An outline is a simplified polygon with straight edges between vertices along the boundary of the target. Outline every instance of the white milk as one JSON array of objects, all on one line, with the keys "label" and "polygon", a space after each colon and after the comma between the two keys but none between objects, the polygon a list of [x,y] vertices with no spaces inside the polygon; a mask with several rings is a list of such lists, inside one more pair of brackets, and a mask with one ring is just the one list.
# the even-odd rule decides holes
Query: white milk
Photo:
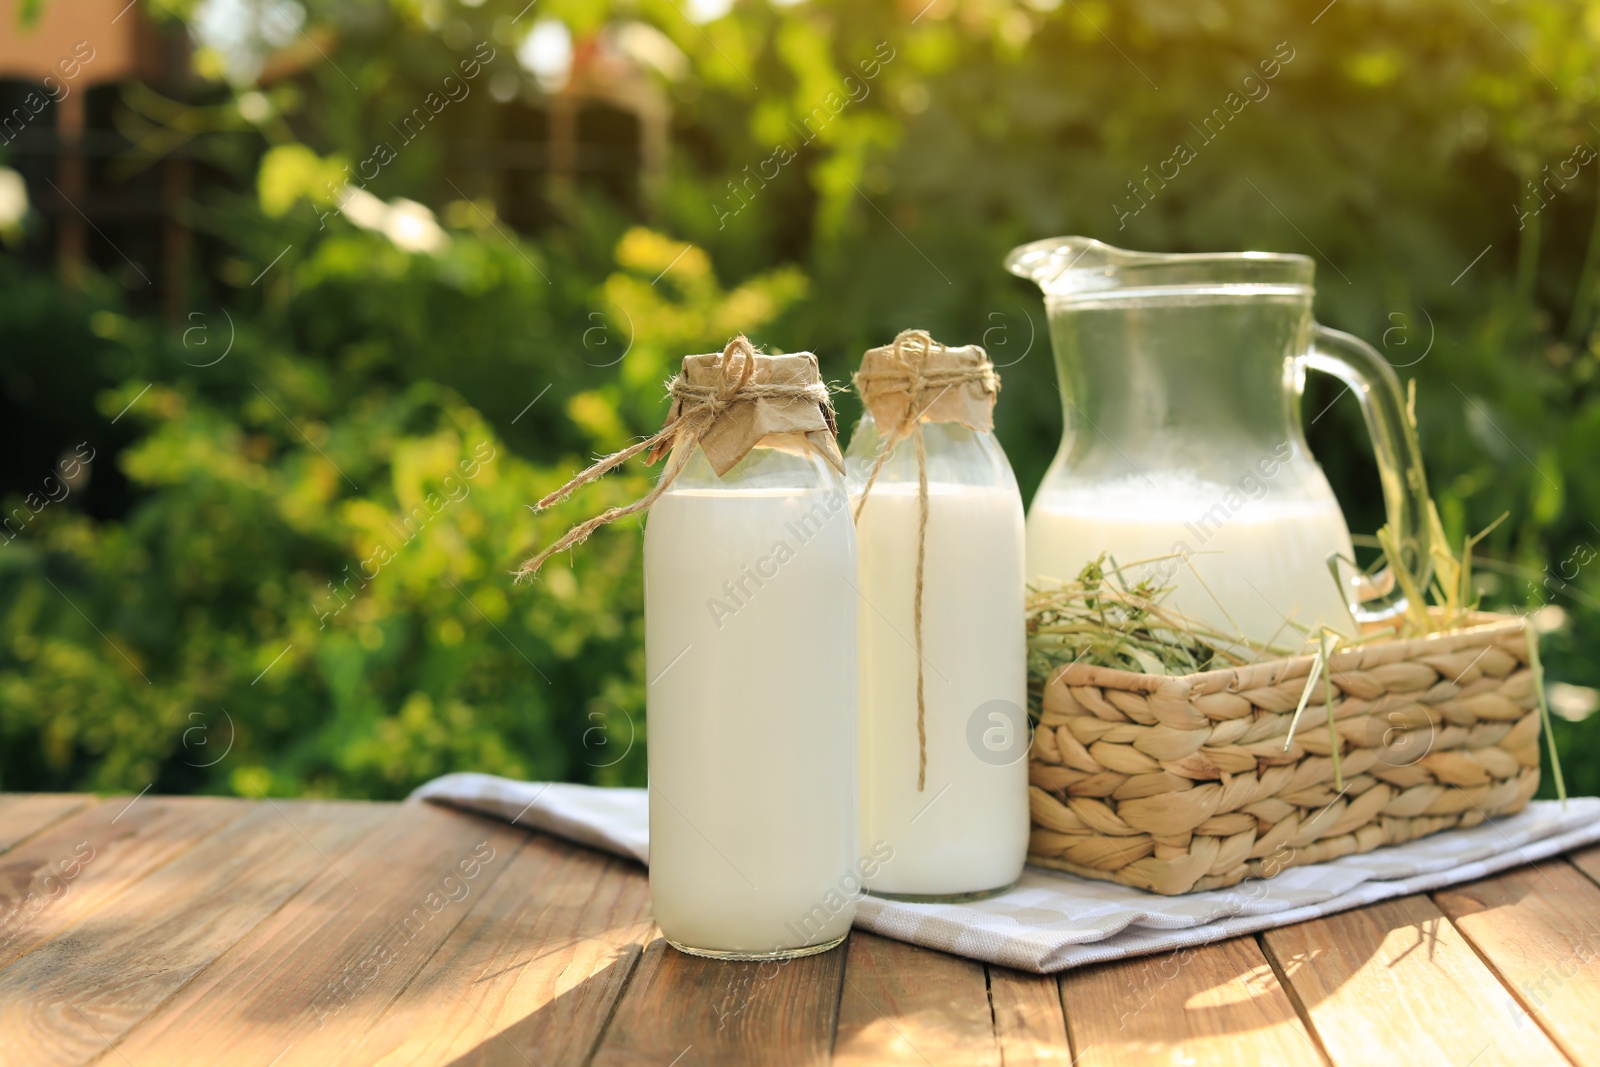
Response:
[{"label": "white milk", "polygon": [[1128,576],[1159,568],[1177,588],[1166,604],[1225,633],[1296,648],[1305,642],[1302,632],[1287,624],[1286,618],[1309,630],[1323,623],[1342,633],[1354,632],[1350,614],[1325,560],[1333,553],[1353,559],[1351,541],[1340,509],[1330,494],[1272,492],[1251,500],[1230,486],[1195,483],[1148,494],[1131,491],[1094,495],[1091,489],[1042,491],[1031,508],[1027,524],[1027,569],[1032,583],[1071,578],[1102,552],[1109,551],[1119,565],[1186,552],[1193,570],[1180,559],[1165,560]]},{"label": "white milk", "polygon": [[655,919],[668,939],[685,948],[728,953],[759,953],[827,945],[848,933],[861,887],[857,840],[855,565],[854,532],[843,490],[731,489],[668,491],[652,507],[644,534],[651,857],[649,876]]},{"label": "white milk", "polygon": [[[862,843],[886,842],[894,857],[866,882],[873,892],[915,896],[955,895],[1005,887],[1020,876],[1028,841],[1026,686],[1023,568],[1023,513],[1014,483],[1003,487],[930,483],[923,612],[925,720],[928,762],[925,789],[919,793],[914,592],[919,504],[914,481],[874,484],[857,527],[861,601],[859,610]],[[1007,701],[1016,714],[994,718],[993,701]],[[979,719],[975,751],[971,722]]]}]

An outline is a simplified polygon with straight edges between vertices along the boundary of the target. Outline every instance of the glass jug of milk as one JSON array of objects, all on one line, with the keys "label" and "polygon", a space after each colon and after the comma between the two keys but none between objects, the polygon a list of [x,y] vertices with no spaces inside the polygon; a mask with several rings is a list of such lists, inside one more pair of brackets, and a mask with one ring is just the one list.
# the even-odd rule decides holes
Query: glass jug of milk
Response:
[{"label": "glass jug of milk", "polygon": [[800,434],[770,435],[720,478],[696,444],[681,473],[649,511],[644,544],[650,825],[650,888],[655,920],[670,943],[691,954],[733,959],[787,958],[837,946],[850,927],[864,881],[884,857],[859,855],[857,805],[855,536],[843,478]]},{"label": "glass jug of milk", "polygon": [[[914,598],[920,513],[918,460],[912,440],[898,442],[874,478],[858,523],[861,805],[863,845],[884,842],[894,853],[865,883],[874,895],[916,900],[973,899],[1006,889],[1021,875],[1028,843],[1026,676],[1022,501],[1009,463],[995,436],[951,421],[922,425],[927,471],[928,502],[922,601],[923,683],[925,694],[925,779],[920,789]],[[863,415],[845,455],[853,508],[859,499],[884,440],[871,414]]]},{"label": "glass jug of milk", "polygon": [[1032,584],[1069,580],[1102,552],[1110,552],[1133,580],[1148,572],[1174,587],[1170,607],[1222,632],[1297,650],[1319,625],[1352,635],[1359,623],[1383,621],[1405,610],[1404,596],[1389,570],[1369,579],[1337,561],[1353,559],[1349,531],[1325,477],[1305,446],[1299,402],[1308,368],[1340,377],[1361,404],[1376,454],[1389,524],[1404,549],[1388,566],[1408,568],[1425,589],[1431,566],[1420,530],[1428,500],[1420,454],[1397,377],[1379,353],[1355,337],[1320,326],[1312,319],[1313,260],[1288,254],[1154,254],[1121,250],[1087,238],[1065,237],[1029,243],[1008,254],[1007,269],[1040,285],[1045,297],[1065,416],[1064,440],[1030,508],[1027,523],[1027,571]]}]

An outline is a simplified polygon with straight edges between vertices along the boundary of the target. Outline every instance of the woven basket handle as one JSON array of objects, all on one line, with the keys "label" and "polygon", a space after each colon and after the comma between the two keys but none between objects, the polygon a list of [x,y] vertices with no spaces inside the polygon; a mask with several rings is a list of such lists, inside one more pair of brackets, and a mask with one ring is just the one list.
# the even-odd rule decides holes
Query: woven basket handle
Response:
[{"label": "woven basket handle", "polygon": [[1357,577],[1347,581],[1339,572],[1337,558],[1328,561],[1346,594],[1357,623],[1381,622],[1406,611],[1407,598],[1393,571],[1397,567],[1405,568],[1415,580],[1413,588],[1426,590],[1432,567],[1426,531],[1429,498],[1419,445],[1398,378],[1390,364],[1375,349],[1355,336],[1314,324],[1313,347],[1304,359],[1307,366],[1342,380],[1359,401],[1373,443],[1390,528],[1398,535],[1401,559],[1388,559],[1386,568],[1371,578]]}]

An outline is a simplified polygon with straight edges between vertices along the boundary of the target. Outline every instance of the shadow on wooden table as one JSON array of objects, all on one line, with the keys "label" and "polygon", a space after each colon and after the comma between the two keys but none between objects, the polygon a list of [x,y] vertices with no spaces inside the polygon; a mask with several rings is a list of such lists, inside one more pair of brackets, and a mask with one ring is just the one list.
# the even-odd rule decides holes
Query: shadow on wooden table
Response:
[{"label": "shadow on wooden table", "polygon": [[[784,964],[731,964],[692,958],[671,950],[658,936],[646,946],[631,974],[618,969],[634,962],[620,959],[452,1061],[452,1067],[502,1063],[582,1063],[591,1052],[597,1067],[650,1062],[821,1063],[870,1063],[901,1056],[933,1062],[989,1062],[1000,1040],[997,984],[1054,986],[1054,978],[1009,973],[966,959],[858,932],[846,950]],[[1301,1022],[1339,1003],[1347,983],[1369,986],[1372,968],[1406,967],[1409,955],[1431,964],[1439,951],[1470,952],[1429,900],[1420,896],[1249,937],[1059,975],[1061,1001],[1079,1064],[1109,1063],[1153,1047],[1180,1047],[1189,1055],[1227,1060],[1245,1051],[1262,1063],[1321,1063],[1317,1038]],[[1483,1012],[1503,1010],[1486,1000]],[[566,951],[553,944],[544,953]]]},{"label": "shadow on wooden table", "polygon": [[1468,1063],[1500,1040],[1540,1043],[1531,1022],[1514,1035],[1507,1026],[1521,1010],[1481,963],[1453,922],[1517,902],[1504,876],[1440,893],[1449,915],[1424,894],[1401,898],[1248,937],[1065,973],[1061,980],[1062,1000],[1077,1061],[1086,1067],[1138,1056],[1152,1048],[1179,1048],[1195,1061],[1324,1062],[1324,1053],[1336,1063],[1361,1062],[1386,1043],[1385,1028],[1402,1013],[1413,1032],[1435,1034],[1430,1040],[1447,1062]]},{"label": "shadow on wooden table", "polygon": [[600,1027],[608,1020],[620,992],[637,963],[637,950],[564,991],[533,1012],[490,1037],[450,1062],[448,1067],[487,1067],[491,1065],[580,1064],[587,1063],[600,1037]]}]

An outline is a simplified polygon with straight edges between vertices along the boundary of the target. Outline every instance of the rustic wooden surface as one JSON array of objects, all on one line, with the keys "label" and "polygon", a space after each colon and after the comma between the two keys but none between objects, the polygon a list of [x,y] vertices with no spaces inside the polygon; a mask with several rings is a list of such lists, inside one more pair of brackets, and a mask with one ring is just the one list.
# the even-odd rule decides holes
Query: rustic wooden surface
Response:
[{"label": "rustic wooden surface", "polygon": [[635,864],[460,812],[419,804],[144,797],[0,796],[0,1065],[182,1065],[634,1065],[884,1063],[997,1065],[1202,1064],[1600,1064],[1600,848],[1498,876],[1226,942],[1051,976],[1027,975],[856,932],[843,950],[783,964],[719,964],[671,951],[652,927],[644,870]]}]

